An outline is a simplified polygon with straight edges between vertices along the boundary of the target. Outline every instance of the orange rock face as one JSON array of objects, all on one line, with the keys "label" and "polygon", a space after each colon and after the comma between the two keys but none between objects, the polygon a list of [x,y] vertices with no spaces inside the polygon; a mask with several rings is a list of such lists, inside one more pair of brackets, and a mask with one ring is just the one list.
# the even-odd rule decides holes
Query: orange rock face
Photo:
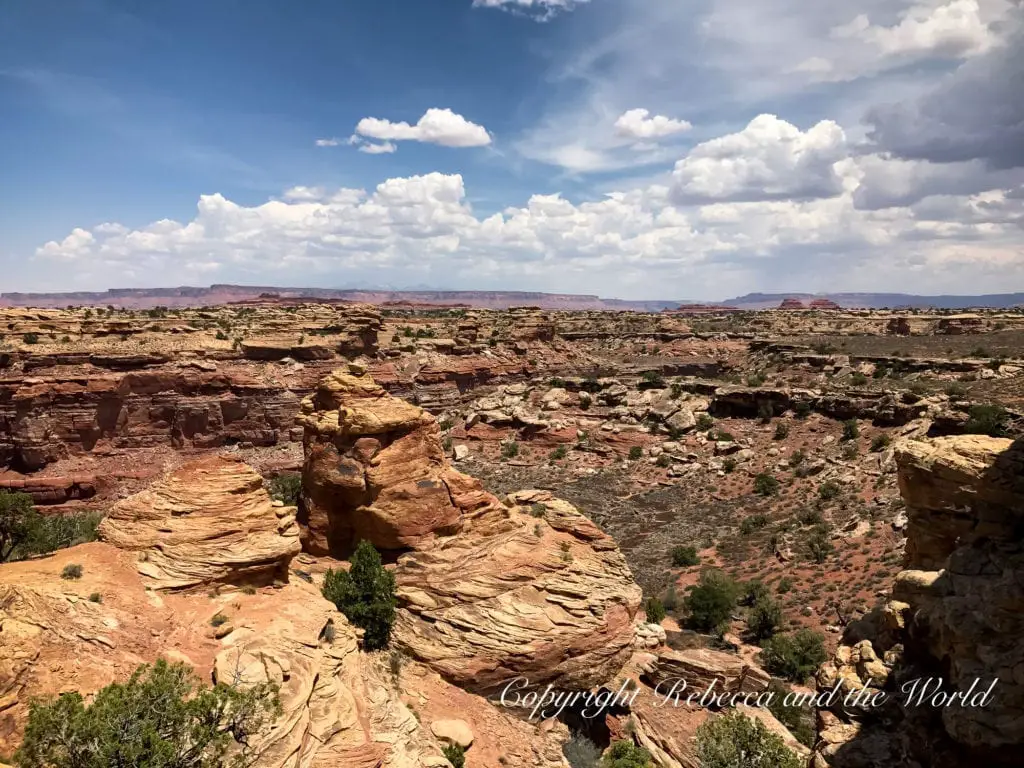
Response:
[{"label": "orange rock face", "polygon": [[389,395],[356,365],[345,372],[336,372],[323,379],[314,394],[304,400],[299,421],[305,428],[303,541],[310,553],[342,555],[363,538],[382,550],[421,547],[434,535],[458,532],[464,510],[456,502],[446,477],[451,473],[441,445],[440,431],[432,416],[417,406]]},{"label": "orange rock face", "polygon": [[218,583],[262,583],[281,577],[300,548],[294,508],[273,505],[257,472],[237,459],[213,455],[185,465],[145,490],[115,504],[99,528],[100,537],[124,550],[138,552],[137,567],[152,589],[180,589]]}]

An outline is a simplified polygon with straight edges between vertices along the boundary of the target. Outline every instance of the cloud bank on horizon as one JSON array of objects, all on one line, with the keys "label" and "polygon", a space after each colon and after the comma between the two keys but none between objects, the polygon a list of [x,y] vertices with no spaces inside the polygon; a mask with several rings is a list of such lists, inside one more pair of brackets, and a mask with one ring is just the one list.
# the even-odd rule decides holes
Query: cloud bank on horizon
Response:
[{"label": "cloud bank on horizon", "polygon": [[[54,289],[216,282],[350,286],[362,284],[470,289],[547,290],[636,298],[712,299],[759,290],[880,290],[919,293],[991,293],[1024,289],[1024,43],[1024,10],[1010,0],[853,0],[846,4],[810,4],[793,0],[707,0],[695,7],[670,0],[468,0],[457,21],[482,36],[451,80],[406,87],[396,71],[387,94],[329,82],[356,117],[348,125],[323,119],[304,141],[317,159],[275,175],[290,182],[261,199],[251,190],[193,190],[193,214],[122,222],[113,200],[98,223],[83,222],[23,254],[25,283]],[[500,85],[477,75],[492,48],[504,50],[509,79]],[[444,56],[425,34],[414,56]],[[317,163],[336,163],[340,183],[326,183]]]}]

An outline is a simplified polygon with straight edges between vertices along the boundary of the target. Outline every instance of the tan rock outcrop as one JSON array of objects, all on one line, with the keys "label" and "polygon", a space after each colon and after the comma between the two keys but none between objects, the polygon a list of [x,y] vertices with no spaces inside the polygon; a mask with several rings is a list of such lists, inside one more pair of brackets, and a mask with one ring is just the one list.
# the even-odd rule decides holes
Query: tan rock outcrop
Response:
[{"label": "tan rock outcrop", "polygon": [[180,589],[219,583],[263,583],[285,577],[289,560],[301,550],[294,508],[274,506],[257,472],[239,460],[226,456],[210,456],[185,465],[141,492],[116,503],[99,527],[100,538],[124,550],[137,552],[137,568],[152,589]]},{"label": "tan rock outcrop", "polygon": [[422,546],[437,533],[456,533],[461,525],[463,510],[456,504],[446,475],[452,474],[441,444],[439,427],[431,415],[419,407],[389,395],[358,365],[324,377],[314,394],[304,400],[298,421],[305,427],[304,503],[303,532],[306,549],[315,554],[343,554],[362,538],[381,549],[397,549]]},{"label": "tan rock outcrop", "polygon": [[[415,768],[445,765],[437,741],[419,724],[390,679],[383,659],[359,653],[356,632],[314,586],[300,579],[250,595],[235,593],[213,598],[202,593],[148,592],[135,568],[134,555],[100,542],[61,551],[50,558],[0,565],[0,753],[11,754],[19,742],[31,699],[73,689],[88,694],[114,681],[126,679],[138,664],[162,657],[190,664],[203,679],[244,685],[269,680],[279,683],[283,715],[253,741],[257,752],[256,768],[310,768],[337,764],[357,768]],[[230,633],[215,639],[208,623],[217,612],[229,616]],[[70,562],[83,565],[82,579],[70,583],[60,578],[61,569]],[[328,642],[321,631],[330,619],[334,625],[334,640]],[[85,599],[92,592],[102,596],[102,602]]]},{"label": "tan rock outcrop", "polygon": [[469,514],[461,534],[439,540],[430,549],[401,556],[396,573],[401,606],[396,627],[396,641],[408,652],[467,689],[490,693],[515,678],[526,678],[533,684],[555,683],[562,688],[586,688],[611,679],[630,657],[641,593],[614,541],[574,508],[546,492],[528,491],[511,495],[504,506],[482,491],[476,482],[463,476],[454,496],[458,504],[470,499],[476,510]]},{"label": "tan rock outcrop", "polygon": [[[870,719],[861,723],[857,712],[823,712],[815,765],[855,768],[882,763],[895,766],[1017,765],[1024,740],[1024,681],[1019,672],[1024,666],[1024,587],[1024,444],[1007,440],[973,435],[901,442],[895,452],[908,517],[907,568],[896,577],[892,600],[863,620],[851,624],[833,659],[818,672],[819,687],[841,682],[845,689],[860,688],[868,681],[889,691],[892,699],[881,724]],[[908,705],[898,689],[913,679],[942,679],[942,694],[974,694],[973,706],[954,702],[952,706]],[[982,705],[981,696],[997,678],[991,699]]]}]

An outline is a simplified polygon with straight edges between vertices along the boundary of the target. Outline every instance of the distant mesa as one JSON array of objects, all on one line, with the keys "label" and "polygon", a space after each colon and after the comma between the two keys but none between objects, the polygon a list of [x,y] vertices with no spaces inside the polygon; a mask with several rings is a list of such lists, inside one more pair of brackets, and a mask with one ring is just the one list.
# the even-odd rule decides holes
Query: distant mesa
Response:
[{"label": "distant mesa", "polygon": [[808,307],[801,301],[794,298],[786,298],[780,303],[778,308],[784,310],[804,310]]},{"label": "distant mesa", "polygon": [[841,310],[842,308],[839,304],[829,299],[815,299],[810,302],[810,308],[814,310]]}]

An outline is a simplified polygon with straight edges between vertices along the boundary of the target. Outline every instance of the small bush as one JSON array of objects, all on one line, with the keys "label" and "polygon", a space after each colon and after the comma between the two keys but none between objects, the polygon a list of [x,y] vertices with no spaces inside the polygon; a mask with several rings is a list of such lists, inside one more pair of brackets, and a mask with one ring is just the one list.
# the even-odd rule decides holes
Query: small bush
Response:
[{"label": "small bush", "polygon": [[769,519],[767,515],[763,513],[758,513],[748,516],[742,520],[739,528],[742,535],[749,535],[755,531],[762,529],[768,525]]},{"label": "small bush", "polygon": [[89,595],[88,600],[93,603],[102,603],[103,599],[102,595],[98,592],[94,592]]},{"label": "small bush", "polygon": [[649,597],[644,606],[648,623],[660,624],[666,617],[667,613],[662,601],[655,597]]},{"label": "small bush", "polygon": [[295,506],[298,504],[302,486],[302,479],[300,474],[280,474],[270,480],[268,486],[268,493],[273,499],[278,500],[289,506]]},{"label": "small bush", "polygon": [[774,439],[778,441],[784,440],[789,436],[790,430],[789,425],[784,422],[779,422],[775,428]]},{"label": "small bush", "polygon": [[81,578],[83,574],[83,567],[79,564],[68,564],[61,570],[61,578],[67,580],[76,580]]},{"label": "small bush", "polygon": [[252,765],[255,757],[249,738],[282,714],[277,685],[262,683],[245,690],[222,682],[211,688],[204,686],[190,669],[182,664],[170,664],[162,658],[153,665],[140,665],[126,683],[115,683],[102,688],[87,706],[81,693],[65,693],[53,700],[31,702],[23,742],[13,761],[21,768],[51,768],[55,766],[86,768],[175,766],[181,768],[222,767]]},{"label": "small bush", "polygon": [[700,559],[695,546],[684,546],[680,545],[673,548],[670,553],[672,565],[676,567],[690,567],[700,564]]},{"label": "small bush", "polygon": [[770,474],[763,472],[755,476],[754,485],[754,492],[759,495],[768,497],[776,495],[779,491],[780,484],[778,480]]},{"label": "small bush", "polygon": [[747,621],[748,629],[756,641],[761,641],[773,636],[782,623],[783,618],[781,606],[769,596],[765,596],[756,600],[748,612]]},{"label": "small bush", "polygon": [[458,744],[444,744],[441,749],[441,752],[447,760],[452,764],[452,768],[464,768],[466,764],[466,751]]},{"label": "small bush", "polygon": [[555,449],[549,454],[549,458],[553,460],[561,460],[567,457],[568,449],[564,446],[560,446]]},{"label": "small bush", "polygon": [[857,443],[853,442],[843,444],[841,451],[841,457],[847,460],[852,460],[858,455],[859,451]]},{"label": "small bush", "polygon": [[227,341],[229,338],[227,334],[222,330],[218,330],[216,334],[216,339],[218,340]]},{"label": "small bush", "polygon": [[697,729],[696,738],[697,753],[701,768],[803,768],[804,762],[786,746],[782,738],[768,729],[760,720],[750,718],[739,712],[734,711],[708,720]]},{"label": "small bush", "polygon": [[600,761],[602,750],[591,740],[580,734],[573,734],[569,740],[563,744],[562,751],[571,768],[597,768]]},{"label": "small bush", "polygon": [[747,386],[754,388],[761,387],[765,382],[765,378],[760,372],[747,376],[746,381]]},{"label": "small bush", "polygon": [[735,438],[732,434],[728,432],[723,430],[719,430],[714,436],[714,440],[721,442],[735,442]]},{"label": "small bush", "polygon": [[209,623],[213,627],[219,627],[225,624],[229,621],[228,617],[225,614],[218,612],[211,618]]},{"label": "small bush", "polygon": [[672,461],[669,455],[663,453],[657,457],[656,462],[656,466],[662,468],[666,468],[671,466]]},{"label": "small bush", "polygon": [[834,551],[834,547],[824,530],[818,529],[812,534],[807,543],[808,555],[814,562],[819,564],[824,563],[827,559]]},{"label": "small bush", "polygon": [[710,632],[722,627],[729,619],[736,605],[740,590],[737,584],[727,575],[720,571],[709,570],[702,573],[699,582],[684,599],[684,607],[688,615],[686,624],[697,631]]},{"label": "small bush", "polygon": [[368,651],[387,647],[395,620],[396,588],[394,575],[384,568],[379,554],[370,542],[360,541],[351,559],[351,567],[349,572],[328,570],[325,575],[322,590],[323,596],[332,603],[356,626],[364,629],[364,646]]},{"label": "small bush", "polygon": [[842,490],[842,488],[840,484],[834,480],[827,480],[820,485],[818,489],[818,495],[821,500],[831,500],[839,496]]},{"label": "small bush", "polygon": [[952,400],[955,401],[964,399],[968,393],[968,388],[963,384],[955,382],[951,382],[945,386],[944,391],[947,396]]},{"label": "small bush", "polygon": [[888,447],[891,443],[891,439],[889,435],[884,433],[875,436],[871,443],[871,451],[875,452],[879,452]]},{"label": "small bush", "polygon": [[859,426],[856,419],[850,419],[843,422],[842,440],[847,441],[851,441],[857,439],[859,436]]},{"label": "small bush", "polygon": [[706,413],[701,413],[696,420],[696,426],[699,431],[707,431],[713,428],[714,424],[714,419]]},{"label": "small bush", "polygon": [[638,460],[642,457],[643,453],[643,449],[639,446],[632,446],[629,451],[629,459],[634,461]]},{"label": "small bush", "polygon": [[761,655],[762,664],[767,671],[796,683],[803,683],[827,658],[823,636],[807,629],[800,629],[794,633],[777,635],[765,642]]},{"label": "small bush", "polygon": [[777,594],[785,594],[791,591],[793,587],[793,582],[791,578],[787,577],[782,577],[779,581],[776,587]]},{"label": "small bush", "polygon": [[851,383],[855,386],[861,387],[866,385],[868,381],[867,376],[863,373],[858,371],[853,373],[851,377]]},{"label": "small bush", "polygon": [[768,709],[793,735],[799,742],[809,747],[813,746],[816,736],[814,711],[809,707],[786,702],[786,696],[791,692],[786,686],[777,680],[773,680],[769,685],[768,690],[773,694],[768,704]]},{"label": "small bush", "polygon": [[802,449],[796,449],[790,457],[788,462],[790,467],[796,467],[803,463],[806,458],[806,452]]},{"label": "small bush", "polygon": [[24,344],[29,345],[34,345],[39,343],[40,337],[38,333],[34,332],[23,333],[22,339]]},{"label": "small bush", "polygon": [[799,401],[794,406],[794,413],[796,418],[802,420],[808,418],[812,411],[812,406],[810,402],[806,401]]},{"label": "small bush", "polygon": [[1005,423],[1008,415],[1004,407],[997,405],[979,405],[970,406],[968,413],[968,419],[964,428],[967,434],[982,434],[997,437],[1005,436],[1007,432]]},{"label": "small bush", "polygon": [[502,456],[507,459],[515,458],[520,453],[520,447],[518,443],[514,441],[506,442],[502,447],[501,452]]},{"label": "small bush", "polygon": [[613,743],[604,757],[602,764],[603,768],[649,768],[652,759],[650,753],[645,749],[636,745],[632,741],[622,740]]},{"label": "small bush", "polygon": [[733,473],[737,467],[737,460],[731,457],[727,457],[723,462],[723,471],[729,474]]},{"label": "small bush", "polygon": [[821,511],[812,507],[805,507],[798,511],[796,517],[797,521],[800,525],[807,526],[819,525],[823,523],[823,519]]}]

